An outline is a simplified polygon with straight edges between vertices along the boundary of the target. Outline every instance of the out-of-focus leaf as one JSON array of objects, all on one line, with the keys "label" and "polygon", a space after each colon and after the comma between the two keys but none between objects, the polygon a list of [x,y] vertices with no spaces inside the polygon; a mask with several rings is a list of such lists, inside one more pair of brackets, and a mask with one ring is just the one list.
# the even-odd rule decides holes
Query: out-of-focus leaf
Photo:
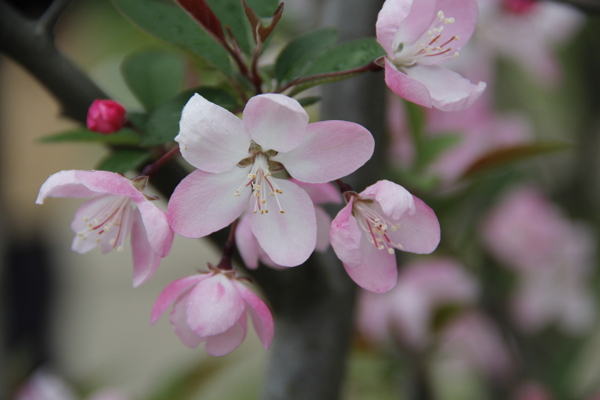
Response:
[{"label": "out-of-focus leaf", "polygon": [[305,71],[304,76],[343,71],[352,69],[366,65],[378,58],[386,54],[375,38],[364,38],[341,44],[329,50],[316,59],[309,68]]},{"label": "out-of-focus leaf", "polygon": [[232,110],[237,108],[237,103],[234,97],[224,90],[217,88],[201,88],[194,90],[189,90],[181,93],[163,104],[159,107],[151,114],[146,123],[144,136],[141,142],[143,146],[159,145],[173,140],[179,131],[179,123],[181,116],[182,109],[194,93],[198,93],[208,100],[225,108]]},{"label": "out-of-focus leaf", "polygon": [[39,138],[38,141],[42,143],[75,142],[99,143],[117,145],[137,145],[140,141],[140,136],[130,129],[126,128],[112,134],[105,135],[82,128],[53,134]]},{"label": "out-of-focus leaf", "polygon": [[178,56],[172,53],[153,49],[143,50],[131,54],[125,58],[121,66],[121,70],[127,84],[139,101],[140,101],[147,111],[151,111],[178,93],[182,87],[184,75],[184,61]]},{"label": "out-of-focus leaf", "polygon": [[434,161],[443,153],[453,147],[459,144],[462,140],[462,136],[458,133],[450,133],[428,138],[427,138],[425,146],[424,145],[421,153],[423,165],[428,165]]},{"label": "out-of-focus leaf", "polygon": [[143,129],[146,121],[148,117],[148,114],[144,112],[128,112],[127,114],[127,118],[130,123],[135,127],[141,129]]},{"label": "out-of-focus leaf", "polygon": [[538,142],[535,143],[511,146],[490,152],[484,155],[470,165],[461,179],[468,178],[480,173],[509,164],[529,159],[536,156],[554,153],[575,148],[573,144],[564,142]]},{"label": "out-of-focus leaf", "polygon": [[279,0],[246,0],[246,4],[261,18],[271,18],[280,4]]},{"label": "out-of-focus leaf", "polygon": [[[241,0],[206,0],[206,2],[219,19],[223,25],[229,27],[241,49],[247,54],[250,54],[252,49],[249,33],[249,24]],[[193,0],[185,0],[189,2]]]},{"label": "out-of-focus leaf", "polygon": [[218,43],[181,8],[175,4],[159,0],[111,0],[120,11],[142,29],[157,37],[193,53],[200,57],[229,76],[232,72],[228,52]]},{"label": "out-of-focus leaf", "polygon": [[297,100],[303,107],[306,107],[316,103],[321,100],[321,97],[319,96],[309,96]]},{"label": "out-of-focus leaf", "polygon": [[225,36],[219,19],[209,6],[205,0],[175,0],[184,10],[188,12],[193,19],[208,32],[216,37],[219,41],[225,42]]},{"label": "out-of-focus leaf", "polygon": [[337,32],[331,28],[324,28],[301,36],[289,42],[287,46],[283,49],[276,60],[275,71],[276,78],[280,82],[286,82],[291,80],[300,76],[305,76],[304,72],[314,61],[319,56],[332,46],[337,37]]},{"label": "out-of-focus leaf", "polygon": [[148,152],[143,150],[129,149],[120,149],[114,151],[101,161],[97,168],[97,169],[119,173],[125,173],[136,168],[149,159],[152,155]]}]

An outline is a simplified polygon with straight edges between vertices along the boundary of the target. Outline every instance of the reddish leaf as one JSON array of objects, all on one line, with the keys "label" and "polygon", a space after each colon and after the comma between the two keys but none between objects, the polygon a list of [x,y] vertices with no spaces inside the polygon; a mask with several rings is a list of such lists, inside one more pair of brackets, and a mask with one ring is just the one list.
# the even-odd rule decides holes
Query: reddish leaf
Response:
[{"label": "reddish leaf", "polygon": [[220,20],[218,18],[213,12],[204,0],[176,0],[177,3],[200,25],[210,34],[214,36],[221,44],[225,43],[225,37]]},{"label": "reddish leaf", "polygon": [[529,159],[535,156],[553,153],[573,148],[573,144],[562,142],[539,142],[529,144],[517,145],[492,151],[482,156],[471,164],[467,170],[463,175],[462,179],[471,177],[482,172],[508,164]]},{"label": "reddish leaf", "polygon": [[264,42],[272,32],[277,25],[282,16],[284,9],[284,3],[280,3],[278,7],[275,11],[271,20],[271,23],[267,26],[263,26],[258,15],[246,4],[245,0],[241,0],[243,5],[248,19],[251,25],[252,29],[253,37],[256,43],[264,43]]}]

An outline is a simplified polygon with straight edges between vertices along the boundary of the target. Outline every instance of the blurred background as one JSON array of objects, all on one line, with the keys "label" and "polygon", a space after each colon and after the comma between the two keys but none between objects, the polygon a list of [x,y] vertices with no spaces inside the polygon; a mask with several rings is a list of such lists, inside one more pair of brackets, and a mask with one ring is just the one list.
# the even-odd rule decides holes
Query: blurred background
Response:
[{"label": "blurred background", "polygon": [[[465,77],[488,82],[488,92],[470,109],[461,113],[418,112],[388,93],[386,176],[424,197],[440,218],[443,235],[441,247],[430,257],[401,256],[399,285],[386,295],[359,294],[357,326],[343,399],[521,399],[600,399],[600,280],[598,256],[600,217],[600,21],[598,14],[584,13],[555,2],[481,0],[479,29],[455,66]],[[98,250],[82,255],[69,251],[73,235],[69,226],[79,200],[50,199],[42,206],[34,204],[40,186],[51,174],[65,169],[93,169],[108,152],[99,145],[75,143],[39,143],[38,138],[77,126],[60,115],[60,106],[32,76],[7,57],[0,57],[0,247],[1,319],[0,398],[10,398],[35,370],[53,385],[61,381],[76,398],[85,398],[106,388],[119,389],[123,399],[258,399],[268,355],[251,333],[240,349],[223,358],[209,358],[201,348],[191,350],[181,344],[165,318],[150,328],[150,309],[165,285],[219,259],[218,252],[204,242],[176,237],[173,249],[151,281],[136,289],[131,288],[131,258],[129,252],[101,255]],[[75,0],[67,8],[57,27],[57,45],[109,95],[132,110],[141,108],[120,77],[120,63],[129,52],[146,46],[170,48],[134,27],[106,0]],[[264,60],[272,60],[289,38],[322,25],[328,10],[327,1],[288,0],[282,23]],[[439,148],[424,161],[411,140],[415,111],[426,121],[422,133]],[[18,4],[31,16],[39,15],[48,3],[31,1]],[[311,108],[311,117],[318,119],[318,105]]]}]

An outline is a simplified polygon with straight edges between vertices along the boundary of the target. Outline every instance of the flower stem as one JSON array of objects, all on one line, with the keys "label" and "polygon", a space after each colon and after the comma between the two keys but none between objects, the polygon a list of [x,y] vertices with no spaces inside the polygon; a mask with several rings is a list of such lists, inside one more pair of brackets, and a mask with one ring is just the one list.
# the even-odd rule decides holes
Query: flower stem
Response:
[{"label": "flower stem", "polygon": [[349,192],[353,191],[352,187],[348,184],[344,182],[340,179],[337,179],[335,182],[337,183],[342,193]]},{"label": "flower stem", "polygon": [[146,176],[150,177],[156,173],[160,168],[163,164],[175,156],[179,151],[179,147],[180,146],[176,145],[157,160],[153,163],[147,165],[141,172],[140,176]]},{"label": "flower stem", "polygon": [[233,254],[235,247],[235,234],[237,226],[239,220],[237,218],[231,225],[229,235],[226,242],[224,243],[222,257],[219,264],[215,267],[221,270],[232,270],[233,268],[231,262]]}]

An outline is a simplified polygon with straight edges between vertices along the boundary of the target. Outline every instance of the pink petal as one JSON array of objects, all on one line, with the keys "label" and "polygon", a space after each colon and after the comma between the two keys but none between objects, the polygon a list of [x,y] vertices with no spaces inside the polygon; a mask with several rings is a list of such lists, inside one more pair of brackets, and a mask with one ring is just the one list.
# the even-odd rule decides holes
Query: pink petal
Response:
[{"label": "pink petal", "polygon": [[318,206],[315,206],[315,211],[317,227],[317,235],[315,251],[325,252],[328,248],[330,244],[329,232],[332,220],[328,213],[322,208]]},{"label": "pink petal", "polygon": [[322,204],[326,203],[339,204],[342,202],[342,197],[338,188],[330,183],[321,183],[315,184],[302,182],[292,178],[290,181],[296,184],[306,192],[315,204]]},{"label": "pink petal", "polygon": [[362,252],[360,246],[362,233],[355,218],[352,214],[352,209],[354,198],[351,198],[349,202],[337,215],[332,222],[330,230],[330,238],[331,244],[338,258],[345,264],[351,267],[356,267],[362,263]]},{"label": "pink petal", "polygon": [[390,89],[398,95],[409,101],[422,106],[430,108],[432,107],[432,101],[431,96],[425,85],[416,79],[410,77],[404,73],[399,71],[391,62],[390,60],[386,58],[385,73],[385,82]]},{"label": "pink petal", "polygon": [[250,145],[250,137],[243,131],[242,121],[232,113],[221,107],[208,101],[198,94],[195,94],[184,107],[180,123],[180,131],[175,140],[179,142],[182,155],[190,164],[204,171],[216,173],[224,172],[231,169],[240,161],[249,156],[248,149]]},{"label": "pink petal", "polygon": [[399,221],[401,227],[395,232],[388,231],[388,234],[395,243],[399,243],[402,247],[404,251],[420,254],[428,254],[434,251],[437,247],[440,241],[440,227],[439,222],[433,210],[429,207],[421,200],[413,196],[415,207],[415,213],[411,215],[406,213]]},{"label": "pink petal", "polygon": [[269,212],[264,214],[256,213],[250,214],[250,222],[252,230],[260,245],[275,263],[284,266],[296,266],[306,261],[315,248],[316,240],[316,221],[313,203],[305,192],[292,182],[279,179],[272,179],[284,193],[277,195],[284,213],[281,212],[274,196],[267,196],[267,205]]},{"label": "pink petal", "polygon": [[367,240],[366,235],[361,235],[360,249],[362,262],[356,266],[352,266],[344,263],[345,270],[354,282],[363,288],[372,292],[379,293],[387,292],[395,286],[397,281],[398,271],[395,255],[388,253],[385,249],[379,250]]},{"label": "pink petal", "polygon": [[153,251],[157,253],[159,256],[164,257],[169,254],[174,238],[174,234],[168,223],[166,213],[158,208],[153,201],[148,200],[144,197],[143,199],[136,201],[136,203],[140,212],[147,238]]},{"label": "pink petal", "polygon": [[400,23],[394,39],[393,47],[396,47],[400,43],[411,44],[417,41],[422,35],[426,33],[437,14],[438,9],[437,4],[441,1],[429,0],[413,0],[409,13]]},{"label": "pink petal", "polygon": [[73,198],[90,197],[96,196],[101,193],[92,190],[83,185],[76,177],[75,173],[79,171],[71,170],[61,171],[50,176],[44,183],[40,189],[36,202],[38,204],[43,204],[43,201],[48,197],[69,197]]},{"label": "pink petal", "polygon": [[426,87],[431,98],[431,104],[438,109],[445,111],[458,111],[469,107],[482,94],[486,87],[485,82],[480,82],[476,85],[464,78],[459,74],[443,67],[435,65],[416,65],[405,69],[407,76],[416,80]]},{"label": "pink petal", "polygon": [[388,54],[393,54],[393,41],[399,26],[409,13],[412,2],[411,0],[386,0],[380,12],[379,12],[376,24],[377,39]]},{"label": "pink petal", "polygon": [[144,197],[142,193],[132,185],[131,181],[123,175],[116,173],[104,171],[75,171],[75,178],[89,189],[99,193],[105,193],[120,196],[128,197],[134,200],[140,199]]},{"label": "pink petal", "polygon": [[374,146],[374,140],[370,132],[360,125],[345,121],[323,121],[310,124],[306,130],[306,137],[300,145],[286,153],[280,153],[272,159],[283,163],[290,175],[300,181],[311,183],[325,183],[349,175],[369,160],[373,154]]},{"label": "pink petal", "polygon": [[251,167],[243,168],[236,167],[229,171],[217,174],[208,173],[201,170],[196,170],[182,180],[175,190],[169,201],[167,218],[173,230],[184,237],[195,238],[202,237],[225,227],[238,218],[248,206],[248,200],[251,190],[249,186],[240,187],[240,195],[236,197],[235,192],[247,179]]},{"label": "pink petal", "polygon": [[228,354],[237,348],[243,341],[246,335],[247,327],[246,314],[243,312],[238,321],[230,328],[226,331],[220,334],[208,337],[206,340],[206,350],[209,355],[217,357]]},{"label": "pink petal", "polygon": [[172,282],[161,292],[154,305],[151,314],[151,325],[154,325],[170,305],[187,289],[191,286],[196,284],[211,276],[211,274],[198,274],[190,276]]},{"label": "pink petal", "polygon": [[271,345],[274,333],[274,324],[271,312],[264,302],[253,292],[239,281],[232,281],[234,286],[244,301],[250,306],[245,308],[250,315],[255,330],[264,348],[268,349]]},{"label": "pink petal", "polygon": [[139,211],[135,211],[132,228],[131,237],[131,245],[133,261],[133,287],[137,287],[151,278],[157,269],[161,260],[161,256],[154,251],[148,239],[147,233],[143,223]]},{"label": "pink petal", "polygon": [[186,311],[188,326],[199,336],[204,337],[216,335],[225,332],[236,323],[244,311],[245,307],[244,302],[234,287],[229,279],[222,274],[217,274],[197,284],[192,290],[187,298]]},{"label": "pink petal", "polygon": [[303,141],[309,117],[303,108],[296,100],[282,94],[264,94],[253,97],[249,100],[243,112],[243,125],[245,130],[255,142],[262,146],[264,152],[271,149],[281,152],[289,151],[297,146]]},{"label": "pink petal", "polygon": [[188,296],[191,289],[187,289],[187,291],[180,296],[174,304],[170,314],[170,322],[174,331],[184,345],[191,348],[196,348],[204,339],[193,332],[187,324],[186,309],[187,296]]},{"label": "pink petal", "polygon": [[258,267],[259,255],[259,245],[257,240],[251,230],[249,217],[248,214],[243,214],[239,221],[235,232],[236,246],[247,268],[251,269],[255,269]]},{"label": "pink petal", "polygon": [[453,41],[451,46],[453,50],[460,51],[468,41],[472,35],[476,27],[478,16],[478,4],[477,0],[438,0],[435,11],[436,17],[438,11],[442,11],[446,18],[454,18],[455,22],[451,24],[445,25],[443,38],[450,38],[457,35],[458,40]]},{"label": "pink petal", "polygon": [[381,180],[370,186],[360,193],[360,197],[373,199],[380,205],[384,214],[394,220],[399,220],[406,214],[412,214],[415,210],[413,196],[403,187],[387,180]]}]

